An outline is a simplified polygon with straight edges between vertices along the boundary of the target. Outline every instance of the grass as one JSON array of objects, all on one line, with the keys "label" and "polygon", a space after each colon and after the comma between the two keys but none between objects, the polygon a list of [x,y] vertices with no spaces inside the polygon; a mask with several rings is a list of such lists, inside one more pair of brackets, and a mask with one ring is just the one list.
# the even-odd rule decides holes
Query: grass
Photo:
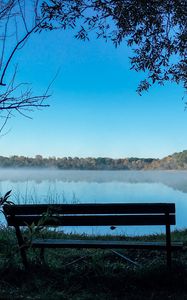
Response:
[{"label": "grass", "polygon": [[[171,272],[167,271],[164,252],[130,250],[132,251],[119,250],[119,252],[124,254],[140,264],[140,268],[134,265],[117,256],[109,250],[78,250],[74,249],[46,250],[45,257],[46,264],[41,264],[38,250],[29,249],[28,253],[30,264],[30,270],[26,272],[23,268],[16,239],[14,230],[10,228],[0,227],[0,299],[62,299],[83,300],[96,299],[101,300],[133,299],[137,300],[148,299],[181,299],[179,300],[187,299],[187,253],[183,251],[173,253],[172,258],[173,263]],[[187,230],[172,232],[172,240],[181,240],[187,243]],[[145,240],[159,240],[164,237],[159,235],[140,237],[139,238]],[[64,235],[64,233],[47,231],[46,235]],[[67,238],[73,237],[68,234]],[[81,238],[88,238],[85,235]],[[79,260],[80,256],[84,259]]]}]

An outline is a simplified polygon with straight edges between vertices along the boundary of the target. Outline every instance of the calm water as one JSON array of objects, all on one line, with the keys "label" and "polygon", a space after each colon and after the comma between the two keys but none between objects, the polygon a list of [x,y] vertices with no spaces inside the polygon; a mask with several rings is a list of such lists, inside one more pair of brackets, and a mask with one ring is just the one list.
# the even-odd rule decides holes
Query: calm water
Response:
[{"label": "calm water", "polygon": [[[48,170],[0,170],[0,194],[2,195],[9,190],[13,190],[11,199],[16,203],[47,203],[51,202],[64,203],[107,203],[116,202],[120,203],[135,202],[167,202],[176,204],[176,213],[177,225],[171,229],[181,229],[187,227],[187,220],[186,216],[187,208],[187,171],[70,171]],[[120,226],[112,233],[119,234],[144,234],[164,231],[163,227],[133,227],[129,228]],[[81,228],[87,233],[94,233],[92,234],[104,233],[111,234],[110,228],[93,228]],[[80,232],[80,228],[76,228],[76,232]],[[69,227],[68,231],[73,231]]]}]

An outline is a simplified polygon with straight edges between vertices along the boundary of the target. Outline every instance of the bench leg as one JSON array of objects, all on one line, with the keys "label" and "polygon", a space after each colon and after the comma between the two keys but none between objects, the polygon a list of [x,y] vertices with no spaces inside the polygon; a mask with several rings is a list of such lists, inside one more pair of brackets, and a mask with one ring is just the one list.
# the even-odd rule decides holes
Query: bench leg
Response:
[{"label": "bench leg", "polygon": [[26,254],[26,250],[24,249],[25,248],[21,246],[20,249],[20,251],[22,259],[23,264],[26,270],[27,268],[28,270],[28,263]]},{"label": "bench leg", "polygon": [[167,259],[167,266],[170,270],[171,266],[171,238],[170,225],[167,224],[166,227],[166,243]]},{"label": "bench leg", "polygon": [[44,250],[44,247],[42,247],[40,251],[40,259],[43,264],[45,264]]},{"label": "bench leg", "polygon": [[28,263],[26,254],[25,243],[22,236],[19,226],[16,226],[15,228],[16,232],[17,240],[18,238],[18,243],[19,247],[22,260],[23,264],[26,270],[27,268],[28,270]]}]

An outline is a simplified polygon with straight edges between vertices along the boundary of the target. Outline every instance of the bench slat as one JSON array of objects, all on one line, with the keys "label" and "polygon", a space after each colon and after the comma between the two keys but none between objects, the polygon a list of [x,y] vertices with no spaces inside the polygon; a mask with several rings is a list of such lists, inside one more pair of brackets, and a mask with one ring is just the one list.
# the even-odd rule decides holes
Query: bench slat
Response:
[{"label": "bench slat", "polygon": [[[89,215],[91,216],[82,215],[80,216],[66,216],[49,218],[44,224],[45,225],[68,226],[95,226],[128,225],[134,226],[143,225],[163,225],[170,224],[175,225],[175,215],[169,215],[166,222],[166,216],[164,215],[109,215],[97,216]],[[41,216],[16,216],[14,217],[7,217],[8,225],[12,226],[16,225],[21,226],[26,226],[32,224],[33,222],[37,225],[38,222],[41,218]]]},{"label": "bench slat", "polygon": [[103,214],[118,214],[122,213],[129,214],[142,213],[146,214],[155,213],[175,213],[175,203],[109,203],[111,204],[106,203],[98,204],[89,203],[87,204],[51,204],[53,205],[45,204],[41,204],[33,205],[35,204],[19,205],[4,205],[4,210],[6,214],[14,214],[18,215],[21,214],[28,215],[37,214],[41,214],[45,212],[49,209],[60,214],[98,214],[96,213]]},{"label": "bench slat", "polygon": [[[53,239],[35,239],[37,240],[33,240],[32,245],[33,248],[43,248],[41,247],[50,248],[104,248],[113,249],[111,248],[142,249],[165,250],[166,250],[166,242],[151,242],[129,241],[123,241],[101,240],[85,240]],[[183,243],[181,242],[172,242],[171,244],[172,250],[177,250],[183,247]]]}]

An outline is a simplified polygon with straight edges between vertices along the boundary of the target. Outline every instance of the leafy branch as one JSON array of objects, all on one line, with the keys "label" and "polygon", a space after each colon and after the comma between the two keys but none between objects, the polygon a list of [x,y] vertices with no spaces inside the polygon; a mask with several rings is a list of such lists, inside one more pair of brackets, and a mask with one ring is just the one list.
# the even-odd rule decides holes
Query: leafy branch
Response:
[{"label": "leafy branch", "polygon": [[14,205],[14,203],[12,201],[8,200],[10,196],[12,191],[10,189],[5,195],[0,197],[0,208],[5,204]]}]

